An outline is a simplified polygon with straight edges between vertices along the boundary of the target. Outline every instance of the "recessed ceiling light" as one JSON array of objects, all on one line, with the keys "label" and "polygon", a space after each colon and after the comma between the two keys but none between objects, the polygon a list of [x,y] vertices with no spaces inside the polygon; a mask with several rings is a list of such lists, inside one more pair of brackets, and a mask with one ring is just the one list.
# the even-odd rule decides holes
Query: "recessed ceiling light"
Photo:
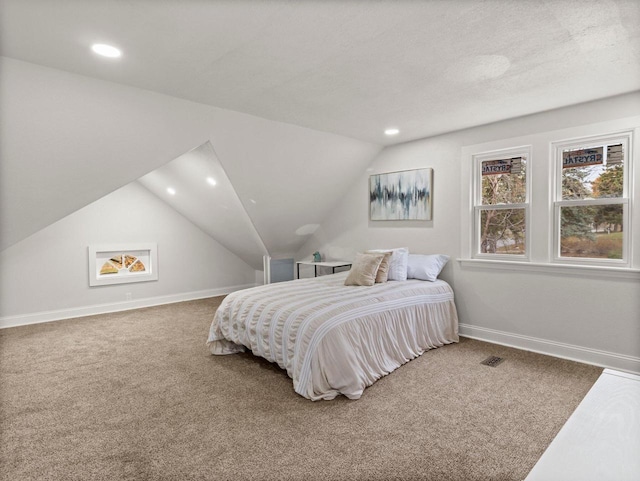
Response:
[{"label": "recessed ceiling light", "polygon": [[210,177],[207,177],[206,179],[207,183],[213,186],[215,186],[217,183],[214,178]]},{"label": "recessed ceiling light", "polygon": [[176,190],[174,188],[170,187],[169,188],[168,186],[167,191],[170,195],[174,195],[176,194]]},{"label": "recessed ceiling light", "polygon": [[117,48],[110,45],[104,44],[95,44],[90,48],[97,54],[106,57],[113,58],[117,58],[121,56],[122,52]]},{"label": "recessed ceiling light", "polygon": [[395,128],[389,128],[384,131],[385,134],[390,136],[392,135],[396,135],[399,133],[399,129]]}]

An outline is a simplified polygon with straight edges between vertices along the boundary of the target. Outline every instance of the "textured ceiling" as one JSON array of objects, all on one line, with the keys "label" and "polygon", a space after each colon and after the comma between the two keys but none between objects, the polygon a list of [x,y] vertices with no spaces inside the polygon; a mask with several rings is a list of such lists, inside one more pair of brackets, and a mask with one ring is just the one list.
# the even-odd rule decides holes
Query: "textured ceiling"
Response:
[{"label": "textured ceiling", "polygon": [[[476,0],[386,1],[178,1],[2,0],[1,55],[259,116],[380,144],[388,144],[415,139],[640,89],[640,1],[632,0],[480,1]],[[95,56],[88,49],[95,42],[110,43],[123,49],[123,58],[109,61]],[[384,137],[383,130],[391,126],[401,129],[399,136]]]}]

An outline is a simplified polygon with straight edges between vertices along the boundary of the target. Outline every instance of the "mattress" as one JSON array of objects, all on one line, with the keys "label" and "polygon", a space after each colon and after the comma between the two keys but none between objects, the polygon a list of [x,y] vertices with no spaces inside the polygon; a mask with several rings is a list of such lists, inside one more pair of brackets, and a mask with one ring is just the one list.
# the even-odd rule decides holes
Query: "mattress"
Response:
[{"label": "mattress", "polygon": [[443,279],[432,282],[418,280],[392,281],[371,286],[344,286],[348,272],[266,285],[235,292],[225,298],[214,315],[207,343],[213,355],[231,354],[247,350],[279,365],[292,378],[295,392],[311,400],[332,399],[341,394],[352,399],[359,399],[365,388],[427,350],[458,341],[458,322],[452,288]]}]

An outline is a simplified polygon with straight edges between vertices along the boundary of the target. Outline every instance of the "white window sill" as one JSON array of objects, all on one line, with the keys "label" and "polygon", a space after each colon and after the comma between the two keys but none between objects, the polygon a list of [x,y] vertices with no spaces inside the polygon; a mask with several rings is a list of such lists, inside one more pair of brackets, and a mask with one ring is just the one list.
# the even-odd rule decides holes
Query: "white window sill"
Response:
[{"label": "white window sill", "polygon": [[559,275],[583,277],[587,274],[594,277],[616,278],[621,279],[640,280],[640,269],[603,266],[579,265],[523,262],[499,260],[481,259],[456,259],[462,267],[480,268],[530,272],[546,273]]}]

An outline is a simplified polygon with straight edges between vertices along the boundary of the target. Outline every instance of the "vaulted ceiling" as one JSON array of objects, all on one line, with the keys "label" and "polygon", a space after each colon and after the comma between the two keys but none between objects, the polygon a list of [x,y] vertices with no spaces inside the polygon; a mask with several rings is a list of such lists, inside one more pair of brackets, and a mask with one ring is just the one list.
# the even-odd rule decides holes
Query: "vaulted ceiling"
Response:
[{"label": "vaulted ceiling", "polygon": [[[0,52],[2,56],[0,131],[0,205],[2,213],[0,250],[108,193],[151,172],[170,172],[170,162],[197,148],[211,149],[228,176],[238,201],[257,233],[256,245],[274,255],[295,252],[308,232],[329,213],[341,196],[383,146],[632,91],[640,89],[640,3],[636,0],[562,0],[518,1],[498,0],[262,1],[256,0],[182,1],[0,0]],[[89,50],[93,43],[109,43],[123,50],[121,59],[100,59]],[[391,138],[382,132],[391,126],[401,130]],[[197,215],[184,214],[198,225]],[[156,188],[148,176],[147,188]]]}]

